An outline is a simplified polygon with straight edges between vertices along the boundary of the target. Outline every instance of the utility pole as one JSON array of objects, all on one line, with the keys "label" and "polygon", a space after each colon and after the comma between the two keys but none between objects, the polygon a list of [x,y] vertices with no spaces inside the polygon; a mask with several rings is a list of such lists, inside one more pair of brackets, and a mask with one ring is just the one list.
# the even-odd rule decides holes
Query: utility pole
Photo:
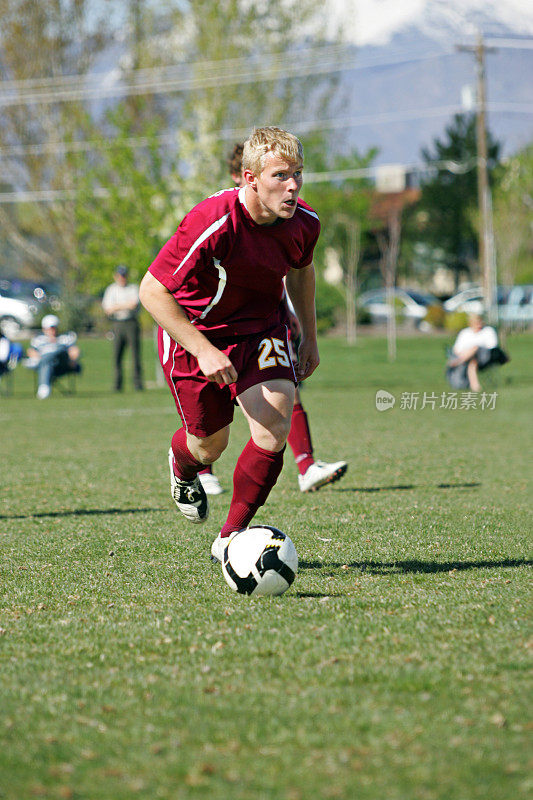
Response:
[{"label": "utility pole", "polygon": [[477,153],[477,173],[479,220],[479,262],[482,279],[484,306],[492,325],[497,323],[496,282],[496,267],[493,234],[492,207],[487,164],[486,95],[485,53],[497,52],[495,48],[485,46],[482,35],[478,33],[477,44],[472,46],[459,45],[455,48],[459,51],[471,53],[475,55],[477,84],[476,97],[476,131]]}]

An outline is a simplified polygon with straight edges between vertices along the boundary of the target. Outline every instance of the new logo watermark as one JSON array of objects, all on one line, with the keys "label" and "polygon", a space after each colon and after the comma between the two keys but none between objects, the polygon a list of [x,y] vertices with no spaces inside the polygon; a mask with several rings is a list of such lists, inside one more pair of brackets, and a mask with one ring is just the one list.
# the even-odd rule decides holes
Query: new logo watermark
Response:
[{"label": "new logo watermark", "polygon": [[385,411],[390,409],[394,407],[396,400],[396,398],[386,390],[379,390],[376,392],[375,401],[376,409],[379,411]]},{"label": "new logo watermark", "polygon": [[[464,392],[442,392],[438,395],[434,392],[402,392],[399,397],[398,409],[407,411],[420,410],[427,408],[449,410],[467,410],[478,409],[482,411],[495,410],[498,393],[474,392],[466,391]],[[396,402],[396,397],[384,389],[376,391],[375,404],[377,411],[386,411],[393,408]]]}]

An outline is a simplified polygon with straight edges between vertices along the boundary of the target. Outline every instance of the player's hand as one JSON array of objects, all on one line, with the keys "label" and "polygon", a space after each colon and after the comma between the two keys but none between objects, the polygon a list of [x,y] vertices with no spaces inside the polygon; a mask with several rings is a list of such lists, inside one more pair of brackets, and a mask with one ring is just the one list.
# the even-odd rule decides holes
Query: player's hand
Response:
[{"label": "player's hand", "polygon": [[312,340],[307,340],[303,339],[300,345],[298,353],[298,363],[296,372],[298,381],[302,381],[309,377],[314,371],[318,365],[320,360],[316,339]]},{"label": "player's hand", "polygon": [[199,366],[206,378],[221,385],[228,385],[237,381],[238,375],[230,359],[222,352],[213,346],[210,346],[198,354],[197,358]]}]

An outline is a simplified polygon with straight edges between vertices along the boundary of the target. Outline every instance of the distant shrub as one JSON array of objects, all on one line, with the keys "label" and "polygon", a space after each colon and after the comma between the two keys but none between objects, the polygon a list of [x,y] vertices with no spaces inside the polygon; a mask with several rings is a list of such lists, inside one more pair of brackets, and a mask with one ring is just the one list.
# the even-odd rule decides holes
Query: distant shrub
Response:
[{"label": "distant shrub", "polygon": [[320,279],[317,282],[316,295],[317,329],[319,333],[324,333],[334,327],[344,311],[345,300],[343,290]]},{"label": "distant shrub", "polygon": [[468,315],[464,312],[453,312],[445,315],[444,326],[446,330],[453,332],[457,332],[468,326]]},{"label": "distant shrub", "polygon": [[445,324],[446,317],[446,313],[444,309],[441,305],[433,304],[428,306],[426,315],[424,319],[429,324],[433,327],[438,329],[444,328]]},{"label": "distant shrub", "polygon": [[358,305],[357,310],[357,324],[362,325],[368,325],[372,323],[372,318],[370,313],[367,308],[362,306]]}]

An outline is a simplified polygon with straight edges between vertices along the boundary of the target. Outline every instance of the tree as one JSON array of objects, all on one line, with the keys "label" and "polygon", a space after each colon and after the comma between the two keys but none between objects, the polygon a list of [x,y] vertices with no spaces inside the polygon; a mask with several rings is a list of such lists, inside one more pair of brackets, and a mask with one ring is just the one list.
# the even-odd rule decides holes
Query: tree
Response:
[{"label": "tree", "polygon": [[[344,173],[367,169],[375,157],[376,151],[372,150],[363,156],[355,152],[348,156],[337,156],[327,160],[322,154],[328,150],[320,139],[315,139],[306,150],[306,172],[329,173],[331,178],[322,182],[304,183],[303,197],[316,209],[321,221],[321,234],[315,253],[315,262],[318,266],[319,278],[323,283],[324,267],[328,253],[334,252],[342,270],[342,282],[344,293],[347,341],[354,344],[356,336],[356,298],[358,291],[358,270],[366,235],[370,227],[368,215],[371,203],[370,183],[365,177],[342,177]],[[318,310],[320,310],[320,296],[318,292]]]},{"label": "tree", "polygon": [[[131,269],[132,278],[140,279],[158,251],[162,241],[175,227],[173,215],[172,198],[177,189],[175,173],[171,163],[163,161],[158,136],[161,130],[162,120],[154,117],[138,126],[142,114],[132,116],[124,103],[107,113],[107,135],[111,141],[109,147],[101,133],[94,132],[95,151],[86,166],[76,194],[75,212],[79,257],[78,286],[86,292],[97,295],[108,284],[115,267],[121,262]],[[131,146],[132,133],[144,140],[144,147]]]},{"label": "tree", "polygon": [[[423,243],[429,246],[429,260],[440,266],[444,261],[454,273],[458,284],[460,272],[473,273],[478,253],[477,234],[476,120],[474,115],[457,114],[445,130],[445,138],[434,140],[432,149],[423,148],[422,155],[428,168],[427,177],[422,180],[420,202],[409,216],[409,240],[416,245]],[[487,146],[489,174],[493,185],[501,146],[488,134]]]},{"label": "tree", "polygon": [[[67,79],[82,93],[85,73],[94,85],[94,61],[103,48],[116,58],[115,81],[126,88],[122,101],[99,99],[94,103],[29,102],[29,84],[22,86],[18,105],[10,107],[7,123],[0,127],[0,145],[17,147],[8,178],[12,186],[33,190],[58,190],[59,196],[25,214],[31,228],[22,231],[19,215],[0,219],[4,232],[34,268],[59,280],[70,295],[83,288],[99,286],[109,262],[131,258],[139,265],[140,237],[149,217],[150,231],[158,229],[162,239],[171,232],[185,211],[202,197],[226,184],[228,178],[224,158],[229,142],[242,138],[257,123],[292,125],[291,120],[318,113],[329,100],[335,79],[329,75],[311,75],[319,36],[303,35],[317,11],[313,0],[229,0],[162,1],[156,5],[145,0],[125,1],[114,24],[126,32],[125,43],[114,42],[111,17],[104,36],[101,26],[88,24],[91,9],[115,10],[118,4],[83,0],[42,0],[0,0],[0,9],[4,9],[2,69],[5,77],[40,79],[34,90],[41,94],[49,79],[77,73],[78,79]],[[151,232],[147,233],[144,264],[154,246]],[[180,79],[172,93],[163,88],[176,78]],[[26,59],[28,49],[38,54],[35,63]],[[131,235],[122,239],[120,219]],[[120,242],[125,246],[117,260]]]},{"label": "tree", "polygon": [[495,239],[499,277],[503,284],[511,285],[517,282],[533,283],[533,145],[530,144],[502,165],[502,175],[494,191],[493,211]]},{"label": "tree", "polygon": [[[185,12],[176,8],[173,29],[169,36],[169,45],[175,47],[177,42],[190,67],[190,78],[198,86],[182,97],[178,141],[178,148],[185,154],[190,177],[207,191],[213,190],[228,181],[225,157],[229,144],[244,139],[254,126],[267,124],[280,125],[295,131],[295,120],[318,117],[331,100],[337,79],[332,75],[307,75],[306,67],[313,64],[316,50],[324,41],[317,34],[305,36],[302,32],[311,29],[311,24],[318,14],[315,0],[271,0],[267,3],[256,0],[197,0],[186,4]],[[217,75],[216,86],[209,79]],[[302,70],[293,69],[298,64]]]},{"label": "tree", "polygon": [[[37,3],[26,0],[0,0],[0,15],[2,22],[0,37],[0,71],[10,98],[2,111],[0,126],[0,146],[14,155],[4,156],[3,180],[16,190],[51,192],[50,201],[20,206],[12,213],[0,208],[0,230],[2,235],[22,257],[33,272],[60,281],[69,296],[76,291],[76,272],[78,265],[78,253],[72,200],[80,173],[75,171],[60,143],[78,138],[82,129],[84,115],[79,103],[63,104],[54,100],[48,81],[75,73],[86,74],[104,44],[103,25],[94,19],[88,24],[88,0],[43,0]],[[32,99],[36,92],[48,92],[47,102],[37,103]],[[54,190],[66,193],[60,200],[55,200]]]}]

